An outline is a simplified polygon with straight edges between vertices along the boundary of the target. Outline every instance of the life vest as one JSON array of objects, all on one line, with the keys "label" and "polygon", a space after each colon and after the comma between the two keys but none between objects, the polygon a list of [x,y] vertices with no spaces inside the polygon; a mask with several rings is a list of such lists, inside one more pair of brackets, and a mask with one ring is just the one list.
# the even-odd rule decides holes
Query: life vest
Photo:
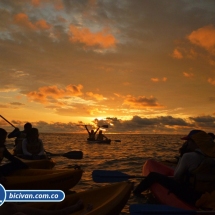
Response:
[{"label": "life vest", "polygon": [[22,142],[24,139],[25,137],[26,139],[26,133],[25,132],[21,132],[20,136],[15,139],[15,142],[14,155],[23,154],[22,146]]},{"label": "life vest", "polygon": [[27,151],[33,155],[38,155],[40,153],[42,144],[41,140],[39,140],[37,141],[32,143],[31,141],[31,143],[27,142],[26,149],[27,147]]},{"label": "life vest", "polygon": [[215,190],[215,159],[213,158],[208,157],[204,156],[202,161],[198,167],[190,173],[190,180],[189,180],[192,187],[197,191],[202,193],[206,192],[210,192],[213,190]]}]

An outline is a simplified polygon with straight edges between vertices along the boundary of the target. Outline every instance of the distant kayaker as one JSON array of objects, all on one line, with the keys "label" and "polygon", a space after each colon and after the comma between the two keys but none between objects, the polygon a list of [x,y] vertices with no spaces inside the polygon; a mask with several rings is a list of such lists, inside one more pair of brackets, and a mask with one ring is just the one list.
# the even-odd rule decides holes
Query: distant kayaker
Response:
[{"label": "distant kayaker", "polygon": [[25,158],[32,159],[39,159],[46,158],[45,149],[44,151],[43,143],[41,139],[39,139],[39,132],[37,128],[31,128],[28,132],[26,138],[23,140],[22,145],[23,154]]},{"label": "distant kayaker", "polygon": [[14,154],[15,155],[23,154],[22,147],[22,142],[26,136],[28,131],[32,128],[32,124],[28,122],[24,124],[24,130],[22,131],[19,130],[19,128],[15,128],[12,132],[8,134],[8,138],[10,138],[8,139],[16,137],[15,141]]},{"label": "distant kayaker", "polygon": [[[204,174],[200,168],[204,163],[205,159],[209,159],[215,162],[214,158],[215,156],[215,144],[212,144],[212,140],[210,136],[206,132],[199,130],[193,130],[185,137],[182,138],[185,140],[190,140],[187,143],[187,148],[189,152],[184,153],[180,159],[178,164],[174,171],[174,177],[169,177],[165,175],[155,172],[150,172],[148,176],[142,181],[140,183],[133,191],[134,195],[141,195],[142,192],[150,188],[153,183],[158,183],[167,188],[171,192],[177,196],[184,201],[193,205],[201,197],[202,193],[206,192],[211,189],[215,189],[214,180],[209,183],[210,177],[210,173],[213,177],[213,173],[210,167],[203,168]],[[208,176],[209,180],[204,182],[206,183],[202,185],[202,181],[198,182],[197,175]],[[208,168],[209,172],[206,172]]]},{"label": "distant kayaker", "polygon": [[99,127],[95,130],[97,131],[91,130],[91,133],[88,129],[86,124],[85,127],[89,135],[88,139],[87,140],[91,141],[95,141],[96,137],[96,134],[100,127]]},{"label": "distant kayaker", "polygon": [[108,139],[102,132],[102,130],[100,130],[97,136],[96,140],[103,141],[104,140],[108,140]]},{"label": "distant kayaker", "polygon": [[2,128],[0,128],[0,163],[2,162],[3,158],[5,158],[12,162],[8,163],[5,164],[0,166],[0,183],[4,184],[5,180],[4,176],[6,176],[12,172],[18,169],[27,168],[29,167],[24,163],[15,157],[9,152],[5,146],[5,145],[7,134],[6,130],[5,130]]}]

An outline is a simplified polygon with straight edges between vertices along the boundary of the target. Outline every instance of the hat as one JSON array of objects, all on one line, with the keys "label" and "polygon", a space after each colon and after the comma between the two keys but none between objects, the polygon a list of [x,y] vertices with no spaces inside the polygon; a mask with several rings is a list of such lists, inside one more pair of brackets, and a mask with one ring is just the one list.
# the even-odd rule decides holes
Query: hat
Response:
[{"label": "hat", "polygon": [[189,134],[187,136],[180,138],[183,140],[187,140],[191,139],[191,136],[199,132],[201,132],[201,130],[191,130]]},{"label": "hat", "polygon": [[215,157],[215,144],[210,135],[203,131],[201,131],[196,133],[191,136],[191,139],[194,140],[194,141],[202,152],[206,155],[210,157]]}]

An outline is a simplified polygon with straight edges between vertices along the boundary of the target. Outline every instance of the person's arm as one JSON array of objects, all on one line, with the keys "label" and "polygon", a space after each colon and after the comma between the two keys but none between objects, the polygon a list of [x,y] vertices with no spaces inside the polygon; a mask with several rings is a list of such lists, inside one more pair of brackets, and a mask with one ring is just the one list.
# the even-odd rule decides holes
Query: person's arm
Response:
[{"label": "person's arm", "polygon": [[98,133],[96,132],[100,129],[100,125],[95,132],[94,134]]},{"label": "person's arm", "polygon": [[12,132],[8,134],[8,138],[10,139],[11,138],[18,137],[20,135],[20,131],[19,128],[15,128]]},{"label": "person's arm", "polygon": [[188,171],[189,159],[189,154],[187,153],[185,153],[179,161],[179,162],[175,169],[174,174],[174,179],[177,181],[182,182]]},{"label": "person's arm", "polygon": [[22,146],[23,154],[26,155],[32,156],[32,154],[28,152],[27,148],[26,144],[27,146],[27,139],[24,139],[22,143]]},{"label": "person's arm", "polygon": [[86,129],[88,133],[89,135],[90,133],[86,125],[85,126]]}]

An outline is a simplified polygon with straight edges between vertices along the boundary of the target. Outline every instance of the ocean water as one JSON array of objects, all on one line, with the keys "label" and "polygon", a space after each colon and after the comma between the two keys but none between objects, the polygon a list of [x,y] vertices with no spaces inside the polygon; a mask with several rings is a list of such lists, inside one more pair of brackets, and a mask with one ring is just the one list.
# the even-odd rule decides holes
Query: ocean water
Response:
[{"label": "ocean water", "polygon": [[[88,143],[86,142],[87,134],[50,133],[48,134],[43,133],[39,135],[43,141],[45,150],[54,153],[64,153],[69,151],[78,150],[83,151],[83,159],[78,160],[70,159],[60,156],[53,158],[56,163],[55,169],[66,168],[72,168],[76,165],[79,165],[84,171],[82,178],[80,181],[72,190],[77,192],[105,185],[104,183],[95,183],[92,179],[92,171],[97,169],[106,170],[118,170],[130,175],[134,175],[141,176],[142,166],[147,159],[152,158],[162,161],[169,160],[173,160],[178,154],[178,150],[184,141],[180,140],[181,135],[171,135],[137,134],[105,134],[112,140],[110,144],[104,144]],[[130,198],[121,213],[121,215],[125,215],[129,214],[129,205],[135,203],[139,203],[140,200],[136,198],[131,194]],[[7,142],[8,149],[12,148],[13,140],[9,139]],[[141,179],[135,178],[133,181],[135,186],[139,183]],[[117,142],[116,140],[120,140],[122,142]]]}]

